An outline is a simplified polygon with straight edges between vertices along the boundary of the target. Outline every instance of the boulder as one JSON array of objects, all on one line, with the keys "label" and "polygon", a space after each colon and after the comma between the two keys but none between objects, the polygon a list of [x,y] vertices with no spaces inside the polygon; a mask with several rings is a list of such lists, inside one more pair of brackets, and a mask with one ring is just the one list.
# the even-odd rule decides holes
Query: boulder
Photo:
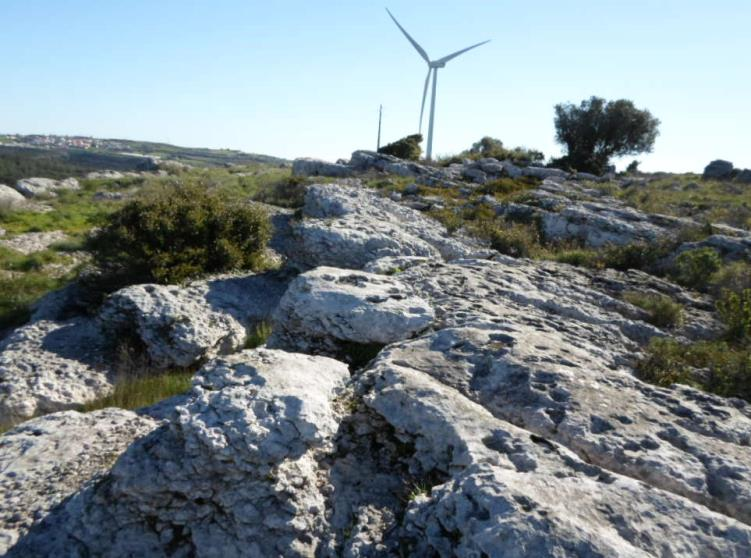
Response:
[{"label": "boulder", "polygon": [[147,284],[127,287],[111,295],[98,313],[103,328],[116,336],[124,334],[137,336],[147,351],[151,364],[156,368],[182,367],[189,366],[205,358],[236,351],[242,348],[252,327],[269,317],[285,290],[289,278],[282,274],[272,273],[261,275],[237,276],[224,276],[202,281],[195,281],[185,286]]},{"label": "boulder", "polygon": [[16,190],[4,184],[0,184],[0,210],[17,209],[26,203],[26,198]]},{"label": "boulder", "polygon": [[411,287],[396,278],[359,271],[353,271],[324,267],[319,267],[297,277],[288,288],[274,315],[274,330],[268,346],[311,353],[337,354],[345,342],[361,345],[382,345],[407,338],[427,328],[434,318],[433,310],[427,302],[414,294]]},{"label": "boulder", "polygon": [[61,180],[56,180],[48,178],[28,178],[19,180],[16,184],[15,189],[27,198],[32,198],[42,196],[54,197],[58,191],[65,190],[77,190],[81,187],[75,178],[68,178]]},{"label": "boulder", "polygon": [[[529,377],[531,392],[515,385],[547,360],[521,358],[510,362],[515,352],[530,349],[540,341],[512,342],[516,332],[499,323],[480,336],[468,330],[439,332],[382,353],[360,380],[365,387],[364,401],[391,425],[401,441],[414,449],[409,466],[418,478],[425,479],[411,496],[401,528],[400,545],[414,556],[639,556],[660,555],[703,556],[708,554],[741,555],[751,548],[751,528],[744,523],[653,484],[607,470],[555,441],[553,436],[532,433],[536,428],[508,415],[494,409],[490,402],[526,397],[531,404],[536,390],[557,385]],[[584,427],[607,434],[607,423],[594,413]],[[648,452],[649,438],[642,438],[634,453]],[[599,408],[615,411],[608,400]],[[480,346],[487,346],[487,353],[476,353]],[[578,372],[566,371],[574,379]]]},{"label": "boulder", "polygon": [[731,178],[734,170],[733,164],[731,162],[723,160],[714,160],[705,167],[703,174],[703,178],[708,179],[726,179]]},{"label": "boulder", "polygon": [[521,176],[528,176],[543,179],[556,179],[561,180],[567,178],[569,174],[565,171],[556,168],[534,167],[523,167],[521,170]]},{"label": "boulder", "polygon": [[84,414],[74,411],[63,411],[29,421],[0,436],[0,554],[4,555],[33,524],[42,521],[49,512],[94,479],[107,472],[120,454],[136,439],[156,428],[156,421],[125,410],[111,408]]},{"label": "boulder", "polygon": [[95,321],[85,318],[77,318],[64,322],[38,321],[19,328],[0,342],[0,426],[8,426],[41,414],[76,408],[85,403],[107,395],[113,387],[114,373],[106,365],[106,341]]},{"label": "boulder", "polygon": [[348,166],[344,164],[332,163],[320,160],[308,158],[300,158],[293,161],[292,172],[293,176],[319,176],[342,177],[347,177],[352,175],[352,169]]},{"label": "boulder", "polygon": [[449,260],[462,257],[490,255],[490,251],[481,247],[478,243],[458,235],[449,236],[445,228],[437,222],[357,184],[341,183],[337,184],[319,184],[310,186],[307,191],[303,211],[304,218],[292,226],[292,238],[287,247],[282,250],[289,260],[304,268],[323,265],[354,269],[360,269],[370,261],[387,256],[413,256],[445,259]]},{"label": "boulder", "polygon": [[177,407],[170,422],[129,447],[111,471],[106,482],[92,486],[64,504],[48,522],[38,526],[14,548],[8,556],[60,556],[76,554],[119,556],[312,556],[326,534],[326,496],[332,489],[320,474],[319,461],[331,450],[341,417],[334,402],[349,375],[346,365],[328,358],[255,349],[208,363],[197,375],[189,401]]}]

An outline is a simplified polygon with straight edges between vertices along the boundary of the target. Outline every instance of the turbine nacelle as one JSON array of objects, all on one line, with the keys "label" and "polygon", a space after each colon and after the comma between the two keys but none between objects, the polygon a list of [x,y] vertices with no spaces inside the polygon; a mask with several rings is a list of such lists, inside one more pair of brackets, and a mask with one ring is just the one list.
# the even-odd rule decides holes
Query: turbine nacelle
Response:
[{"label": "turbine nacelle", "polygon": [[466,52],[489,42],[485,41],[472,45],[436,60],[431,61],[427,53],[407,32],[399,23],[390,11],[386,8],[388,14],[400,30],[427,64],[429,68],[425,81],[420,113],[419,130],[421,134],[423,117],[428,88],[432,73],[433,81],[431,107],[431,111],[429,121],[429,130],[426,154],[426,158],[430,161],[432,154],[432,145],[435,104],[437,77],[437,70],[445,67],[447,62]]}]

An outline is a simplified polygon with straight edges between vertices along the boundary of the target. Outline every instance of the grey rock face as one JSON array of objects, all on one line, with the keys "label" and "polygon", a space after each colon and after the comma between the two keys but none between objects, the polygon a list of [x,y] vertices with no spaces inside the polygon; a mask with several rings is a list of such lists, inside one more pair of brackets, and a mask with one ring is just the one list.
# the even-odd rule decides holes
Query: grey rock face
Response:
[{"label": "grey rock face", "polygon": [[106,395],[112,389],[113,381],[103,359],[105,340],[95,322],[85,318],[78,318],[65,322],[38,321],[17,329],[0,343],[0,425],[9,425],[45,413],[74,408],[79,405]]},{"label": "grey rock face", "polygon": [[674,255],[676,256],[685,251],[708,247],[716,250],[721,257],[727,261],[735,261],[739,260],[746,261],[751,257],[751,236],[734,237],[722,234],[714,234],[700,241],[683,243],[676,250]]},{"label": "grey rock face", "polygon": [[714,160],[707,165],[704,170],[703,175],[704,178],[721,179],[731,178],[734,168],[732,162],[721,160]]},{"label": "grey rock face", "polygon": [[77,190],[81,187],[75,178],[68,178],[61,180],[56,180],[48,178],[26,178],[18,181],[15,186],[15,189],[27,198],[32,198],[40,196],[48,196],[52,197],[56,196],[56,192],[62,190]]},{"label": "grey rock face", "polygon": [[346,365],[330,359],[268,350],[254,350],[219,359],[198,372],[189,402],[177,407],[173,420],[131,446],[121,457],[106,480],[68,502],[46,529],[33,532],[14,549],[15,555],[66,555],[74,548],[83,553],[107,556],[158,556],[195,554],[202,556],[312,556],[325,532],[325,480],[319,476],[318,461],[329,451],[341,417],[335,410],[333,401],[349,376]]},{"label": "grey rock face", "polygon": [[184,287],[156,285],[137,285],[125,288],[112,294],[100,311],[99,318],[103,328],[109,331],[136,334],[144,344],[153,365],[157,367],[188,366],[204,358],[236,351],[242,348],[250,327],[269,317],[285,290],[288,279],[280,274],[220,277],[207,281],[195,281]]},{"label": "grey rock face", "polygon": [[360,269],[372,260],[387,256],[412,256],[438,258],[449,260],[462,257],[490,255],[490,251],[483,249],[473,241],[459,237],[449,237],[444,227],[435,221],[364,188],[356,184],[352,185],[337,184],[313,185],[308,188],[303,214],[305,218],[292,227],[293,240],[286,254],[290,260],[304,266],[312,267],[323,265],[354,269]]},{"label": "grey rock face", "polygon": [[4,434],[0,439],[0,538],[0,554],[5,554],[32,525],[41,521],[55,507],[82,488],[85,483],[108,471],[118,456],[136,439],[152,430],[157,424],[151,419],[140,417],[129,411],[117,409],[106,409],[86,414],[70,411],[59,412],[29,421]]},{"label": "grey rock face", "polygon": [[[412,555],[457,556],[638,556],[661,555],[702,556],[715,553],[739,556],[751,548],[751,529],[741,522],[722,515],[671,492],[590,464],[562,445],[511,424],[476,400],[496,371],[524,343],[507,345],[510,339],[498,337],[515,333],[496,328],[490,352],[478,357],[472,370],[466,376],[468,397],[456,393],[458,376],[447,377],[473,353],[478,339],[470,335],[461,339],[444,330],[448,338],[427,338],[419,342],[430,352],[406,347],[384,352],[362,381],[372,386],[365,393],[365,402],[387,420],[401,437],[414,443],[411,469],[427,476],[439,471],[449,479],[427,486],[409,503],[402,530],[402,544]],[[510,362],[504,380],[494,384],[494,398],[502,399],[516,391],[513,379],[524,374],[525,365],[517,370]]]},{"label": "grey rock face", "polygon": [[16,209],[24,205],[27,199],[22,194],[6,185],[0,183],[0,209]]},{"label": "grey rock face", "polygon": [[11,249],[26,255],[45,250],[55,243],[66,240],[69,237],[62,231],[50,231],[48,232],[32,232],[20,234],[13,237],[0,240],[0,245]]},{"label": "grey rock face", "polygon": [[352,169],[346,165],[328,162],[320,160],[308,158],[300,158],[293,161],[292,172],[293,176],[318,176],[341,177],[347,177],[352,175]]},{"label": "grey rock face", "polygon": [[352,271],[323,267],[319,267],[296,278],[287,290],[274,315],[274,332],[268,346],[307,352],[337,353],[337,344],[343,342],[362,344],[385,344],[409,337],[427,328],[434,318],[433,310],[426,301],[415,295],[410,286],[395,278],[358,271]]}]

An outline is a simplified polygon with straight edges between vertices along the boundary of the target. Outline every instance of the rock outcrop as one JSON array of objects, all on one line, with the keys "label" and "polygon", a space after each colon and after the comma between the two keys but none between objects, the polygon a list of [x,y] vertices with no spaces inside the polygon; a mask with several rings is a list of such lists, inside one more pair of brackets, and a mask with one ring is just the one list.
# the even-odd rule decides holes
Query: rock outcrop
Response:
[{"label": "rock outcrop", "polygon": [[0,184],[0,209],[6,210],[9,209],[17,209],[23,206],[26,202],[26,198],[16,190],[4,184]]},{"label": "rock outcrop", "polygon": [[70,411],[61,412],[30,420],[0,437],[0,536],[0,554],[4,555],[31,526],[42,519],[54,508],[98,476],[107,472],[120,454],[135,440],[151,431],[157,424],[152,420],[121,409],[106,409],[86,414]]},{"label": "rock outcrop", "polygon": [[77,190],[81,187],[75,178],[69,178],[61,180],[56,180],[48,178],[38,178],[27,178],[19,180],[15,185],[15,189],[27,198],[33,198],[42,196],[55,197],[58,191],[65,190]]},{"label": "rock outcrop", "polygon": [[112,388],[114,378],[105,365],[105,338],[93,320],[86,318],[75,318],[65,322],[38,321],[17,329],[0,343],[0,426],[6,426],[42,414],[73,408],[107,394]]},{"label": "rock outcrop", "polygon": [[197,554],[203,556],[312,556],[325,535],[326,483],[317,464],[331,449],[341,416],[333,404],[349,375],[346,365],[331,359],[262,349],[216,360],[198,373],[189,402],[176,408],[172,421],[129,447],[113,468],[107,480],[72,498],[9,555],[66,555],[74,549],[86,554],[117,556],[157,556]]},{"label": "rock outcrop", "polygon": [[[650,338],[704,339],[721,331],[709,300],[643,272],[581,269],[558,263],[516,259],[486,251],[460,236],[454,237],[419,213],[349,181],[310,187],[301,219],[284,215],[285,231],[276,246],[305,271],[276,290],[257,278],[213,304],[205,287],[130,287],[114,296],[98,319],[105,328],[121,314],[147,347],[174,363],[184,354],[191,361],[240,348],[233,341],[265,298],[262,315],[273,314],[274,331],[267,347],[214,357],[196,374],[191,393],[159,408],[160,425],[144,418],[143,436],[129,445],[108,472],[81,486],[63,500],[30,496],[39,513],[18,532],[7,518],[9,556],[303,556],[307,557],[454,556],[748,556],[751,552],[751,404],[715,396],[682,385],[661,389],[638,380],[633,367]],[[631,291],[669,295],[684,306],[687,320],[673,329],[648,323],[646,312],[622,300]],[[618,206],[609,210],[622,235],[646,239],[678,224],[630,214]],[[542,203],[528,206],[554,214],[553,201],[574,200],[574,188],[562,177],[547,177],[534,194]],[[30,344],[22,327],[5,342],[2,358],[28,360],[20,351],[51,350],[47,341]],[[376,346],[377,356],[359,368],[320,354],[340,357],[350,345]],[[596,217],[587,232],[593,246],[606,232],[607,200],[599,207],[579,202]],[[22,485],[8,484],[6,500],[27,505],[18,493]],[[107,415],[88,415],[92,430],[107,429]],[[0,445],[0,465],[21,447]],[[60,325],[41,322],[32,325],[53,331]]]},{"label": "rock outcrop", "polygon": [[319,267],[314,270],[298,276],[292,283],[282,299],[274,315],[274,333],[268,345],[309,353],[327,353],[336,355],[341,349],[341,343],[351,343],[363,345],[383,345],[410,337],[426,329],[433,322],[434,314],[430,305],[416,294],[409,285],[393,277],[326,267]]},{"label": "rock outcrop", "polygon": [[156,368],[186,367],[206,358],[241,350],[252,327],[270,318],[287,286],[288,276],[278,273],[256,275],[219,277],[209,280],[195,281],[184,287],[150,284],[127,287],[111,295],[101,309],[98,317],[103,329],[115,336],[123,334],[137,337],[146,350],[151,364]]},{"label": "rock outcrop", "polygon": [[490,251],[469,239],[449,236],[444,227],[438,223],[365,188],[357,181],[348,186],[320,184],[310,186],[306,194],[303,218],[292,226],[292,239],[284,254],[292,261],[304,267],[313,267],[321,265],[353,269],[360,269],[372,260],[387,256],[416,256],[450,260],[463,257],[490,255]]}]

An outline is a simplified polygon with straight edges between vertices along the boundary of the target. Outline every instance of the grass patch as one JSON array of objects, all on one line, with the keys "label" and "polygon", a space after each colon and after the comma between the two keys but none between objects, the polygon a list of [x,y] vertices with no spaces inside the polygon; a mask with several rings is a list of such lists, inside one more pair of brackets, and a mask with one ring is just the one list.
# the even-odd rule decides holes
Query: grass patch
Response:
[{"label": "grass patch", "polygon": [[702,222],[721,222],[737,227],[748,229],[751,225],[751,189],[746,185],[721,180],[705,180],[698,174],[682,174],[648,178],[643,182],[637,182],[622,189],[617,183],[587,183],[588,187],[595,188],[614,196],[643,211],[690,218]]},{"label": "grass patch", "polygon": [[265,344],[272,333],[272,324],[267,321],[262,321],[254,326],[253,330],[247,335],[244,345],[244,349],[253,349]]},{"label": "grass patch", "polygon": [[81,406],[80,412],[89,412],[110,407],[115,407],[132,410],[152,405],[169,397],[187,392],[190,389],[194,372],[179,371],[181,372],[171,372],[155,375],[150,375],[122,380],[115,385],[113,392],[109,395]]},{"label": "grass patch", "polygon": [[627,292],[623,294],[623,299],[631,304],[644,310],[648,313],[647,321],[655,326],[663,328],[673,328],[678,327],[683,324],[684,315],[682,306],[674,301],[668,296],[659,294],[632,292]]}]

